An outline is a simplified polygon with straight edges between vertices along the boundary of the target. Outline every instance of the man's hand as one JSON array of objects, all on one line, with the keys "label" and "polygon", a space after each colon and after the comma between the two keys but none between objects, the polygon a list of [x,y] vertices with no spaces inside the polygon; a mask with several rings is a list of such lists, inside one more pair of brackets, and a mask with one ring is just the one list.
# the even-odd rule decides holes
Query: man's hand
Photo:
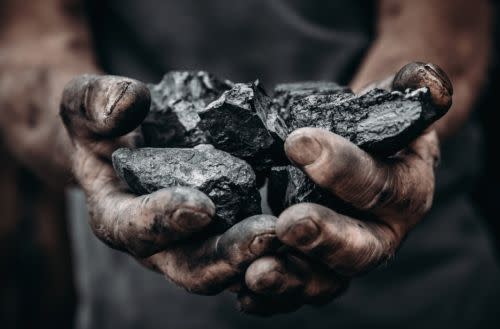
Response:
[{"label": "man's hand", "polygon": [[[319,304],[330,300],[344,290],[350,277],[364,272],[391,258],[406,235],[431,207],[434,190],[434,170],[439,158],[438,138],[435,130],[428,130],[406,148],[391,158],[381,159],[373,157],[342,137],[321,129],[303,128],[295,131],[286,139],[285,150],[290,160],[301,169],[317,184],[357,209],[363,215],[349,216],[320,205],[308,203],[293,205],[280,215],[276,225],[277,236],[292,251],[279,256],[270,256],[258,259],[246,270],[246,289],[239,292],[240,308],[249,313],[266,314],[291,311],[305,304]],[[428,87],[435,107],[447,108],[451,105],[452,87],[446,75],[437,67],[431,64],[413,63],[404,67],[395,77],[392,86],[398,89]]]},{"label": "man's hand", "polygon": [[148,112],[150,103],[149,91],[144,84],[128,78],[109,76],[83,75],[72,80],[64,90],[60,113],[75,147],[73,162],[74,175],[86,193],[91,218],[90,223],[95,234],[109,246],[130,253],[146,266],[165,274],[170,280],[192,292],[204,294],[218,293],[232,284],[250,262],[274,249],[276,244],[275,227],[276,218],[265,215],[253,216],[242,221],[221,235],[207,238],[199,233],[209,225],[215,211],[213,202],[200,191],[184,187],[166,188],[144,196],[131,195],[115,175],[110,159],[112,152],[120,146],[134,147],[140,140],[140,133],[134,130],[142,121]]}]

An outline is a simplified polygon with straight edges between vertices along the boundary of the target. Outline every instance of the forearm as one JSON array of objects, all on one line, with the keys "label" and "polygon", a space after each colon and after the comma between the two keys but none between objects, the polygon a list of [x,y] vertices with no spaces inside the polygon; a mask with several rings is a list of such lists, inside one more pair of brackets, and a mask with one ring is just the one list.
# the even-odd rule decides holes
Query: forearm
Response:
[{"label": "forearm", "polygon": [[5,1],[1,4],[3,11],[8,13],[9,18],[4,24],[0,38],[2,49],[0,56],[0,131],[3,147],[21,163],[41,177],[58,185],[69,181],[70,174],[69,157],[72,151],[72,146],[58,114],[61,94],[65,84],[74,76],[82,73],[98,71],[92,56],[89,36],[83,18],[77,8],[69,8],[75,1],[67,0],[51,0],[42,2],[38,1],[23,2]]},{"label": "forearm", "polygon": [[430,62],[441,66],[451,79],[454,88],[453,105],[448,114],[435,125],[440,138],[446,138],[456,132],[469,116],[486,78],[492,44],[492,27],[491,6],[488,0],[471,1],[461,0],[424,0],[420,1],[406,0],[396,1],[380,0],[378,10],[377,37],[351,84],[355,91],[376,80],[382,79],[394,73],[405,64],[412,61]]}]

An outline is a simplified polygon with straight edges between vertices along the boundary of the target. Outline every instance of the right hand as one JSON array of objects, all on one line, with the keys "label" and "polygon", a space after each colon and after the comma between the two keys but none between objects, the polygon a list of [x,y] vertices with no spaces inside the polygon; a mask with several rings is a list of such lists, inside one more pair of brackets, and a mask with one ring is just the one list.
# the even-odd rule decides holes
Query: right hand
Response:
[{"label": "right hand", "polygon": [[60,114],[75,147],[72,163],[74,175],[86,195],[90,216],[90,225],[97,237],[111,247],[127,252],[146,266],[162,273],[175,283],[192,292],[203,294],[214,294],[222,291],[238,280],[252,261],[270,252],[276,247],[275,224],[276,218],[266,215],[258,215],[245,219],[219,236],[190,238],[193,234],[201,231],[209,225],[215,212],[214,204],[206,195],[197,190],[185,187],[164,188],[148,195],[138,196],[131,194],[115,174],[110,158],[113,151],[120,147],[135,147],[142,140],[137,128],[148,113],[150,102],[149,90],[143,83],[128,78],[111,76],[82,75],[69,82],[64,90],[60,108]]},{"label": "right hand", "polygon": [[[372,156],[342,137],[319,128],[301,128],[291,133],[285,142],[285,151],[288,158],[316,184],[356,209],[356,214],[346,214],[315,203],[301,203],[293,205],[280,214],[276,226],[276,233],[281,242],[287,246],[287,252],[276,256],[267,256],[254,261],[246,272],[246,289],[241,289],[238,296],[241,310],[249,313],[267,315],[293,311],[305,304],[319,305],[330,301],[344,291],[351,278],[360,275],[393,258],[396,251],[405,238],[429,210],[432,204],[435,182],[435,170],[439,157],[439,144],[436,132],[430,128],[395,155],[387,159]],[[451,105],[453,90],[451,83],[445,73],[436,64],[410,63],[402,68],[395,77],[381,81],[398,90],[428,88],[434,108],[445,113]],[[381,87],[381,83],[371,84],[368,89]]]}]

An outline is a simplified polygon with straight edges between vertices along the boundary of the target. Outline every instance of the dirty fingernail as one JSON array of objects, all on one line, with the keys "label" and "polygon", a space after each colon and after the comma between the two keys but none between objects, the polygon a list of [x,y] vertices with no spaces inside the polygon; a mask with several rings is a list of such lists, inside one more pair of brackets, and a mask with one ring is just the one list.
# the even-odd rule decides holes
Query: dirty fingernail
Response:
[{"label": "dirty fingernail", "polygon": [[322,147],[318,141],[313,137],[301,133],[297,134],[291,134],[287,139],[285,143],[285,150],[290,160],[296,164],[300,166],[305,166],[310,164],[314,162],[320,156],[322,151]]},{"label": "dirty fingernail", "polygon": [[316,240],[320,233],[320,230],[318,226],[312,219],[308,218],[304,218],[299,220],[293,224],[284,232],[280,238],[286,242],[293,245],[302,246],[306,246]]},{"label": "dirty fingernail", "polygon": [[450,95],[453,95],[453,87],[451,82],[449,78],[443,69],[436,65],[431,63],[427,63],[426,65],[425,63],[425,68],[430,72],[441,82],[443,86]]},{"label": "dirty fingernail", "polygon": [[210,216],[208,214],[186,208],[178,208],[173,214],[173,219],[179,227],[183,230],[188,232],[198,230],[208,225],[211,220]]}]

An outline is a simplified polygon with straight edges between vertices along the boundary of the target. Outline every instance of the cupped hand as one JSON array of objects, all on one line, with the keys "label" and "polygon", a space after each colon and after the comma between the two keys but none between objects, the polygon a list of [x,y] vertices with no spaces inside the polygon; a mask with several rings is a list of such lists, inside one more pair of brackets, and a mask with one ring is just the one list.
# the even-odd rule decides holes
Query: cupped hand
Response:
[{"label": "cupped hand", "polygon": [[205,195],[194,189],[183,187],[166,188],[147,195],[139,196],[130,193],[116,176],[110,159],[113,151],[120,147],[134,147],[141,143],[141,134],[137,128],[148,113],[150,102],[149,90],[143,83],[129,78],[113,76],[83,75],[74,79],[65,87],[60,107],[60,114],[75,147],[72,159],[74,176],[86,194],[92,229],[96,236],[111,247],[129,253],[143,264],[166,275],[171,281],[192,292],[203,294],[215,294],[229,287],[243,273],[250,262],[268,253],[276,247],[275,217],[264,215],[253,216],[242,221],[221,235],[208,237],[201,232],[210,224],[215,211],[214,203]]},{"label": "cupped hand", "polygon": [[[431,127],[404,149],[392,157],[383,159],[372,156],[342,137],[321,129],[311,128],[301,128],[290,134],[285,143],[285,151],[290,160],[320,186],[356,209],[363,216],[344,214],[317,204],[307,203],[295,205],[287,209],[279,216],[276,226],[276,232],[279,239],[289,250],[279,255],[263,257],[253,262],[246,272],[246,287],[239,291],[240,308],[245,312],[265,315],[292,311],[304,304],[320,304],[332,299],[345,289],[351,277],[367,271],[390,259],[408,233],[423,217],[432,205],[435,182],[434,171],[439,158],[439,147],[437,134]],[[400,90],[424,87],[429,89],[434,106],[446,110],[451,106],[452,86],[445,73],[433,64],[411,63],[401,69],[392,81],[392,88]]]}]

